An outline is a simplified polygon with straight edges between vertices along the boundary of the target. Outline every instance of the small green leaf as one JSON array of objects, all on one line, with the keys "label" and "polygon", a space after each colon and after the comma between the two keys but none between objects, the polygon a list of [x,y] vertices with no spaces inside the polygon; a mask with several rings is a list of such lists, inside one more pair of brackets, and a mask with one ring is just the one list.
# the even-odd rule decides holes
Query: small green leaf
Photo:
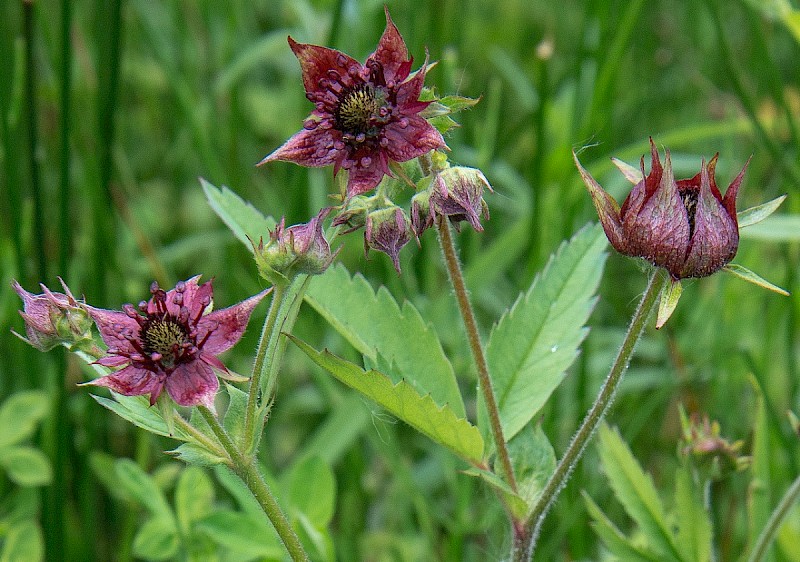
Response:
[{"label": "small green leaf", "polygon": [[145,522],[140,528],[134,538],[132,548],[135,556],[149,560],[167,560],[177,554],[179,544],[178,535],[173,521],[164,518],[154,517]]},{"label": "small green leaf", "polygon": [[276,221],[271,217],[265,216],[248,202],[244,200],[224,185],[221,189],[216,187],[204,179],[200,178],[201,184],[210,205],[215,212],[223,221],[240,241],[252,251],[252,246],[251,242],[257,244],[262,237],[267,237],[269,230],[275,229]]},{"label": "small green leaf", "polygon": [[784,296],[790,296],[789,292],[769,282],[750,270],[738,264],[733,263],[729,263],[723,267],[723,270],[736,276],[746,281]]},{"label": "small green leaf", "polygon": [[470,462],[479,462],[483,454],[483,441],[477,428],[469,423],[466,419],[458,417],[448,405],[438,406],[429,395],[421,396],[414,388],[403,380],[395,383],[382,373],[375,371],[365,371],[357,365],[340,358],[327,351],[319,352],[298,338],[289,335],[290,339],[315,362],[345,384],[360,392],[383,407],[393,415],[410,425],[433,440],[443,445],[459,456]]},{"label": "small green leaf", "polygon": [[13,394],[0,405],[0,428],[4,428],[0,433],[0,448],[10,445],[19,443],[31,436],[34,432],[37,425],[47,413],[49,405],[47,394],[40,391],[21,391]]},{"label": "small green leaf", "polygon": [[610,552],[623,561],[638,562],[660,562],[661,558],[656,554],[636,545],[618,529],[586,492],[581,491],[588,511],[593,520],[592,527]]},{"label": "small green leaf", "polygon": [[124,501],[134,502],[135,500],[133,496],[127,492],[125,488],[120,484],[115,468],[116,458],[106,453],[97,451],[92,451],[90,455],[89,463],[95,475],[112,497]]},{"label": "small green leaf", "polygon": [[747,227],[762,221],[775,212],[782,203],[786,199],[787,195],[783,195],[770,201],[757,206],[746,209],[737,213],[737,218],[739,229]]},{"label": "small green leaf", "polygon": [[669,278],[668,282],[662,288],[656,322],[655,329],[660,329],[668,321],[675,309],[682,294],[682,285],[679,279]]},{"label": "small green leaf", "polygon": [[248,394],[232,385],[226,384],[225,386],[230,399],[229,404],[224,417],[223,424],[225,428],[236,443],[240,443],[244,435],[245,417],[246,406],[248,399]]},{"label": "small green leaf", "polygon": [[304,514],[316,528],[323,529],[329,524],[334,514],[336,490],[336,485],[333,472],[328,464],[317,456],[307,458],[294,466],[288,477],[287,489],[289,501],[293,508]]},{"label": "small green leaf", "polygon": [[193,443],[184,443],[166,453],[184,462],[189,465],[194,465],[208,467],[226,463],[227,459],[211,451],[200,445]]},{"label": "small green leaf", "polygon": [[218,509],[200,521],[195,525],[195,529],[209,536],[215,543],[243,556],[250,558],[259,558],[280,560],[284,557],[285,549],[275,533],[269,526],[263,516],[258,517],[236,512]]},{"label": "small green leaf", "polygon": [[35,520],[31,519],[26,519],[12,524],[4,531],[5,535],[0,556],[0,562],[38,562],[44,560],[43,536],[41,530]]},{"label": "small green leaf", "polygon": [[[566,370],[578,355],[578,348],[588,331],[584,326],[596,302],[595,293],[601,277],[606,256],[607,241],[598,225],[582,228],[569,243],[563,244],[525,294],[520,296],[508,313],[502,317],[492,331],[486,349],[486,355],[506,440],[511,439],[534,417],[566,375]],[[479,419],[485,421],[483,414]]]},{"label": "small green leaf", "polygon": [[712,528],[709,515],[703,505],[702,496],[703,492],[695,482],[690,467],[688,463],[678,469],[676,473],[675,496],[675,515],[674,519],[677,526],[676,541],[681,547],[687,561],[692,562],[711,562]]},{"label": "small green leaf", "polygon": [[148,399],[143,396],[124,396],[112,392],[113,400],[95,395],[91,395],[97,402],[126,420],[143,429],[154,434],[186,441],[191,439],[179,427],[175,428],[174,434],[170,434],[170,430],[161,413],[157,408],[150,407]]},{"label": "small green leaf", "polygon": [[13,446],[0,449],[0,464],[6,471],[8,476],[12,481],[21,486],[42,486],[50,483],[52,479],[52,469],[48,458],[40,450],[26,446]]},{"label": "small green leaf", "polygon": [[124,488],[126,492],[147,509],[154,516],[163,520],[171,520],[173,530],[175,526],[173,513],[165,498],[161,489],[157,486],[152,478],[138,465],[130,459],[118,459],[115,464],[115,470],[119,484]]},{"label": "small green leaf", "polygon": [[188,535],[190,529],[193,523],[209,514],[212,509],[212,504],[214,497],[214,489],[211,480],[201,468],[191,466],[183,470],[178,480],[175,490],[175,510],[179,524],[184,533]]},{"label": "small green leaf", "polygon": [[748,239],[775,242],[795,242],[800,241],[800,215],[796,214],[782,214],[772,216],[761,222],[748,227],[740,232],[740,237],[744,239]]},{"label": "small green leaf", "polygon": [[511,511],[514,517],[522,521],[526,516],[530,508],[526,500],[512,490],[507,482],[491,471],[480,469],[475,466],[463,471],[464,474],[482,479],[490,486],[503,495],[505,504]]},{"label": "small green leaf", "polygon": [[[429,394],[439,406],[447,404],[459,416],[464,416],[464,406],[453,369],[432,326],[424,321],[414,306],[407,301],[400,306],[383,286],[376,292],[362,275],[351,276],[343,266],[330,267],[324,275],[314,277],[305,296],[307,302],[329,322],[361,354],[376,362],[378,350],[387,361],[396,365],[399,375],[415,388],[419,394]],[[393,382],[400,382],[398,376]]]},{"label": "small green leaf", "polygon": [[632,519],[638,524],[651,547],[659,554],[662,560],[671,560],[680,561],[682,557],[676,547],[675,540],[667,524],[663,506],[650,476],[644,472],[619,434],[604,423],[599,427],[599,451],[603,466],[614,493]]}]

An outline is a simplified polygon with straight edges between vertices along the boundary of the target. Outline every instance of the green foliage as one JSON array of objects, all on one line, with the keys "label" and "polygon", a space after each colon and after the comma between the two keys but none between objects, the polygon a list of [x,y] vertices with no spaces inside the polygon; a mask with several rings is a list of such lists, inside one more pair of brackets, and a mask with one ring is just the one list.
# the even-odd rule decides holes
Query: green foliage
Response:
[{"label": "green foliage", "polygon": [[487,358],[506,439],[511,439],[534,417],[566,375],[566,370],[577,357],[579,346],[587,334],[585,324],[596,300],[594,296],[602,274],[607,242],[599,226],[585,227],[568,243],[563,244],[525,294],[520,297],[507,314],[502,317],[491,333],[486,350]]},{"label": "green foliage", "polygon": [[329,269],[324,275],[313,278],[305,299],[350,343],[363,355],[376,364],[379,353],[383,360],[396,367],[397,373],[387,372],[395,383],[405,380],[421,395],[428,394],[440,406],[448,405],[457,416],[464,417],[464,406],[452,366],[445,355],[434,328],[425,322],[412,304],[406,301],[400,306],[384,286],[374,291],[367,280],[361,275],[357,274],[351,277],[345,268],[339,265]]},{"label": "green foliage", "polygon": [[200,178],[202,188],[211,207],[238,239],[250,249],[257,244],[262,237],[267,237],[270,230],[274,229],[276,225],[275,219],[265,216],[250,203],[246,201],[225,186],[218,188],[204,179]]},{"label": "green foliage", "polygon": [[358,366],[334,355],[327,351],[319,352],[304,342],[290,335],[291,340],[316,363],[345,384],[360,392],[383,407],[392,414],[469,462],[478,463],[482,460],[483,450],[483,441],[478,430],[465,419],[458,417],[449,406],[438,406],[429,395],[421,395],[403,379],[396,383],[387,376],[375,370],[365,371]]}]

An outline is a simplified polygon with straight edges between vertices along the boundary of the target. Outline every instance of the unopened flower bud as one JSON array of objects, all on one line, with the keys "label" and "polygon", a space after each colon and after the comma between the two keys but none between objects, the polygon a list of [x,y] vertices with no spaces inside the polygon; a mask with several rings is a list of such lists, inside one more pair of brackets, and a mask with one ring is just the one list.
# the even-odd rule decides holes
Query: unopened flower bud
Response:
[{"label": "unopened flower bud", "polygon": [[430,199],[431,195],[429,191],[421,191],[413,196],[411,200],[411,206],[410,210],[412,230],[417,238],[428,228],[432,226],[433,222],[433,217],[430,211]]},{"label": "unopened flower bud", "polygon": [[93,323],[87,312],[75,298],[64,282],[59,278],[66,293],[52,293],[46,286],[41,285],[43,293],[35,295],[23,289],[18,282],[13,281],[12,286],[23,301],[23,310],[19,312],[25,322],[26,337],[18,336],[31,345],[41,351],[47,351],[60,344],[74,344],[91,341],[91,327]]},{"label": "unopened flower bud", "polygon": [[396,206],[392,206],[372,212],[367,215],[365,237],[365,252],[370,248],[386,253],[391,259],[399,275],[401,271],[398,256],[399,252],[411,239],[412,233],[410,221],[402,209]]},{"label": "unopened flower bud", "polygon": [[704,472],[707,478],[717,480],[733,472],[747,468],[750,458],[740,454],[744,441],[736,441],[732,443],[721,437],[721,431],[718,421],[711,422],[706,414],[701,417],[695,413],[688,417],[681,410],[682,438],[682,453],[686,456],[692,458],[696,466]]},{"label": "unopened flower bud", "polygon": [[483,192],[484,188],[492,191],[491,187],[482,172],[477,169],[457,166],[445,169],[437,174],[433,181],[430,199],[431,214],[447,216],[457,229],[460,221],[467,221],[477,232],[482,232],[483,228],[480,222],[481,217],[489,218],[488,207],[483,199]]},{"label": "unopened flower bud", "polygon": [[322,232],[322,222],[329,212],[331,208],[324,208],[311,221],[286,228],[284,218],[270,234],[270,240],[265,246],[263,240],[254,248],[256,261],[260,274],[266,279],[275,284],[281,284],[299,274],[322,274],[334,259],[330,247]]}]

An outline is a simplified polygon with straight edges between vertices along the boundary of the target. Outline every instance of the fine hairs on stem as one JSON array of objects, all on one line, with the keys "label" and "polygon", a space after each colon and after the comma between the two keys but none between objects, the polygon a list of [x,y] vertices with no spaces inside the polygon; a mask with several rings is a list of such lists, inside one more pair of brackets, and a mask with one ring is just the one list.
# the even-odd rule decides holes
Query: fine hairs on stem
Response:
[{"label": "fine hairs on stem", "polygon": [[633,316],[628,330],[614,362],[596,400],[590,409],[548,482],[532,512],[526,528],[526,546],[523,552],[516,552],[515,560],[528,560],[532,558],[539,532],[547,512],[565,485],[591,437],[608,410],[628,365],[635,346],[644,330],[648,318],[656,306],[661,289],[667,279],[666,270],[659,269],[650,277],[647,287]]}]

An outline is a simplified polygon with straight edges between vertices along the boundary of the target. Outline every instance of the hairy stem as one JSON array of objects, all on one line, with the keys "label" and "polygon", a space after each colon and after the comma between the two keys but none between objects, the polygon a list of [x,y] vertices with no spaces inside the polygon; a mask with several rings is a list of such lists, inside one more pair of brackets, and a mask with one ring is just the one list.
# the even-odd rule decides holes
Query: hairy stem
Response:
[{"label": "hairy stem", "polygon": [[255,460],[251,457],[246,457],[237,447],[217,418],[207,407],[198,406],[198,410],[209,425],[230,459],[232,469],[248,488],[264,511],[284,544],[293,561],[307,561],[308,557],[291,525],[275,499],[257,467]]},{"label": "hairy stem", "polygon": [[245,418],[244,443],[248,448],[254,437],[256,412],[260,390],[260,382],[262,374],[265,370],[265,364],[267,357],[267,352],[270,347],[269,343],[276,339],[275,334],[277,315],[285,294],[285,286],[275,284],[269,311],[263,327],[251,376]]},{"label": "hairy stem", "polygon": [[484,399],[498,456],[509,485],[513,491],[517,492],[517,484],[502,429],[497,402],[494,393],[485,356],[473,310],[471,305],[456,251],[447,216],[439,216],[437,224],[439,239],[450,280],[454,290],[467,334],[470,347],[477,367],[479,378],[479,387]]},{"label": "hairy stem", "polygon": [[776,534],[792,506],[800,499],[800,476],[798,476],[791,485],[775,508],[765,526],[762,530],[752,551],[747,562],[759,562],[765,558],[769,547],[774,539]]},{"label": "hairy stem", "polygon": [[601,389],[599,394],[546,485],[533,510],[524,531],[519,537],[514,549],[513,560],[531,560],[541,526],[549,509],[566,483],[572,471],[597,427],[607,412],[628,365],[636,344],[644,330],[648,318],[656,306],[661,288],[668,279],[665,270],[658,269],[652,276],[631,321],[630,325],[617,356]]}]

